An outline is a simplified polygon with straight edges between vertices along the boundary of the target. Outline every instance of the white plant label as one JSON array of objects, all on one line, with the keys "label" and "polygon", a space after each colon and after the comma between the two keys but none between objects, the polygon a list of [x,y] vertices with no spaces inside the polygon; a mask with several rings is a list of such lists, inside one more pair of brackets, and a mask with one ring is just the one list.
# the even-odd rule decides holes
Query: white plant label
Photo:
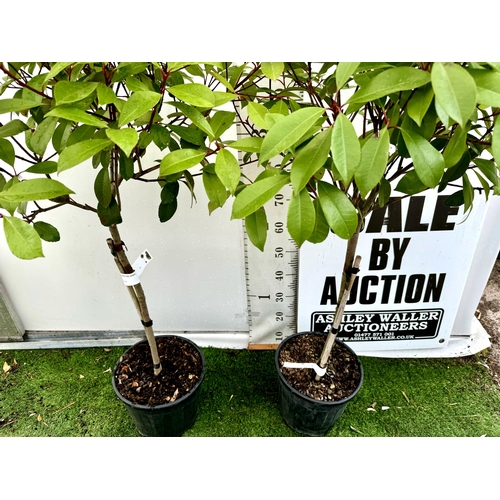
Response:
[{"label": "white plant label", "polygon": [[327,370],[325,366],[325,368],[321,368],[321,367],[314,363],[300,363],[284,362],[283,365],[284,368],[305,368],[314,369],[314,370],[318,376],[324,376]]},{"label": "white plant label", "polygon": [[139,277],[142,273],[147,264],[152,260],[151,254],[145,249],[135,261],[133,265],[134,272],[129,274],[121,274],[125,286],[132,286],[136,285],[140,283]]}]

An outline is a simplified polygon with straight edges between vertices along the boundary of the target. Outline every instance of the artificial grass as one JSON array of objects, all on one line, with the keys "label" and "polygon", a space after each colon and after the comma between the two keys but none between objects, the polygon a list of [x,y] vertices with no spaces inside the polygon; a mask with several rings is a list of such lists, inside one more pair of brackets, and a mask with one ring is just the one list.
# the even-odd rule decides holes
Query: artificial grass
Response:
[{"label": "artificial grass", "polygon": [[[500,389],[495,386],[487,370],[481,363],[481,357],[477,355],[468,358],[446,359],[389,359],[362,357],[365,376],[363,387],[327,436],[400,437],[429,437],[500,436]],[[111,383],[111,372],[116,361],[126,348],[108,348],[0,351],[0,366],[6,364],[12,368],[7,372],[0,371],[0,437],[75,436],[126,437],[139,435],[124,406],[115,396]],[[195,425],[185,433],[185,437],[222,436],[299,436],[282,422],[277,406],[277,377],[274,366],[274,351],[255,351],[202,348],[208,369],[201,390],[199,415]]]}]

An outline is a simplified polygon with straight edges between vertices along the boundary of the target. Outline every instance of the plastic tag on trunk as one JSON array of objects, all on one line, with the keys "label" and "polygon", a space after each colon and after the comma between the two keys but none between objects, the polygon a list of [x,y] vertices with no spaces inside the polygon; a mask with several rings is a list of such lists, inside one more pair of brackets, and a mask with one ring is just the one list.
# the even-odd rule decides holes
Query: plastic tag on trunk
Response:
[{"label": "plastic tag on trunk", "polygon": [[133,265],[134,272],[129,274],[121,274],[123,281],[126,286],[131,286],[136,285],[140,283],[139,277],[148,263],[152,260],[151,254],[146,250],[141,253],[141,254],[135,261]]}]

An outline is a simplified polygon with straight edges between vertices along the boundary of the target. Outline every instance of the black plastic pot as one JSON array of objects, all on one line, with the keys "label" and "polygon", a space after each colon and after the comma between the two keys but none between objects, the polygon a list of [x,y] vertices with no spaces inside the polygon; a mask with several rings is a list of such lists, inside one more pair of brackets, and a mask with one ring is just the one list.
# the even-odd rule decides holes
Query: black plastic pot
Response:
[{"label": "black plastic pot", "polygon": [[[173,402],[156,406],[150,406],[135,404],[130,401],[121,395],[117,388],[115,380],[115,374],[120,361],[117,362],[113,371],[112,384],[116,395],[125,405],[136,426],[137,429],[142,436],[151,437],[178,437],[183,435],[185,431],[192,427],[196,420],[199,404],[200,389],[206,370],[205,359],[202,352],[195,343],[186,338],[182,337],[182,340],[188,342],[195,347],[200,356],[202,364],[202,372],[196,384],[187,394]],[[126,352],[132,350],[135,346],[131,346]],[[134,345],[148,342],[144,340]],[[176,337],[173,334],[168,337]]]},{"label": "black plastic pot", "polygon": [[363,380],[363,369],[359,358],[350,347],[338,340],[335,342],[342,345],[354,355],[359,365],[361,375],[359,384],[355,391],[349,396],[341,400],[332,402],[319,401],[311,398],[301,393],[292,387],[287,381],[281,372],[279,361],[280,351],[289,340],[299,335],[310,334],[314,332],[299,332],[282,341],[276,350],[275,363],[279,379],[278,405],[282,418],[289,427],[296,432],[310,436],[323,436],[330,430],[340,417],[344,411],[347,405],[356,395],[360,390]]}]

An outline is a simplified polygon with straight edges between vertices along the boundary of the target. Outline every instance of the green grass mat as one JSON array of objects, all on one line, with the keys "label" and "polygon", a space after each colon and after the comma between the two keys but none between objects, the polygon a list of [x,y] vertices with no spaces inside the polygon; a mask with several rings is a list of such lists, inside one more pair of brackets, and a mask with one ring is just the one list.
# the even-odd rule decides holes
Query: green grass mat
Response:
[{"label": "green grass mat", "polygon": [[[495,386],[479,355],[467,358],[449,359],[387,359],[362,357],[365,377],[361,390],[327,436],[399,437],[408,436],[432,437],[500,436],[500,389]],[[91,348],[0,352],[0,411],[0,437],[43,436],[49,437],[62,436],[138,436],[137,432],[123,404],[116,398],[111,385],[111,370],[125,348]],[[206,376],[202,386],[201,403],[197,422],[184,436],[298,436],[283,423],[277,407],[277,378],[274,367],[274,352],[203,348],[207,366]]]}]

